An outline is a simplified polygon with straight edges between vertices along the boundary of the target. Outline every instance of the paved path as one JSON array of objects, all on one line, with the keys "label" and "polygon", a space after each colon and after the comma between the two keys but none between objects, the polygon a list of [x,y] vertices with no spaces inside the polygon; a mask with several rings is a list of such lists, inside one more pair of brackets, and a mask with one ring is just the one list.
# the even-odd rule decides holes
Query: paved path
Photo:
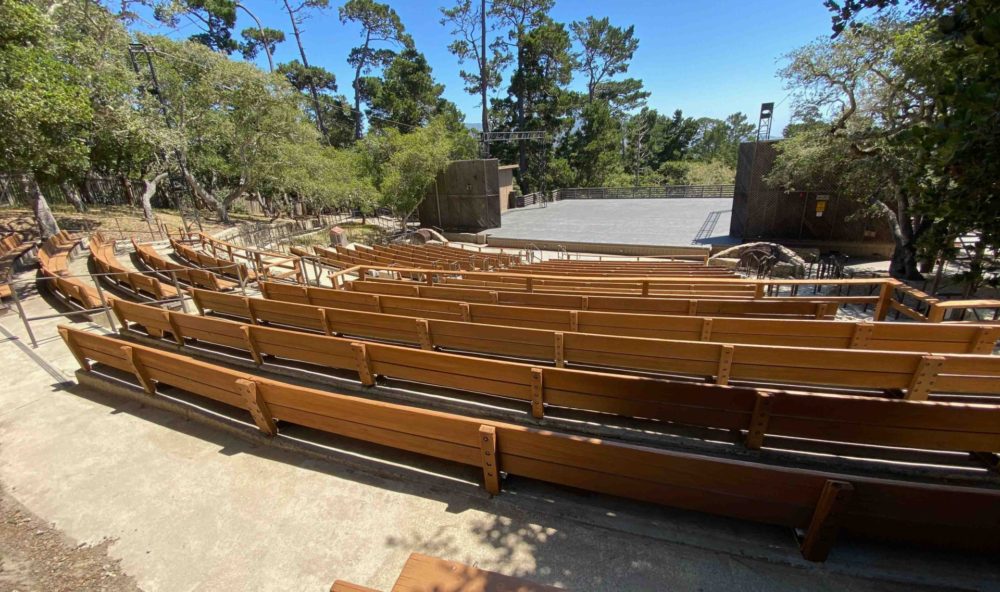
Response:
[{"label": "paved path", "polygon": [[601,242],[623,244],[668,245],[711,244],[734,244],[740,241],[728,237],[732,199],[718,198],[693,198],[689,199],[643,199],[569,200],[556,202],[547,206],[508,210],[502,217],[502,226],[485,232],[494,237],[575,242]]},{"label": "paved path", "polygon": [[[0,481],[12,497],[75,541],[94,544],[111,538],[108,554],[146,591],[215,590],[324,590],[338,577],[387,590],[410,552],[418,551],[577,590],[914,590],[922,587],[874,580],[888,573],[895,579],[983,588],[1000,585],[997,566],[982,560],[962,560],[946,554],[848,544],[839,546],[824,566],[800,560],[790,531],[638,504],[515,479],[501,496],[489,500],[478,486],[478,471],[342,444],[331,451],[332,460],[320,460],[271,446],[262,446],[139,402],[81,388],[72,382],[76,364],[54,332],[57,321],[38,321],[39,349],[31,349],[17,318],[9,313],[0,320],[0,366],[5,371],[0,396]],[[49,305],[36,295],[25,302],[30,314],[51,312]],[[94,322],[76,324],[94,331],[107,330]]]}]

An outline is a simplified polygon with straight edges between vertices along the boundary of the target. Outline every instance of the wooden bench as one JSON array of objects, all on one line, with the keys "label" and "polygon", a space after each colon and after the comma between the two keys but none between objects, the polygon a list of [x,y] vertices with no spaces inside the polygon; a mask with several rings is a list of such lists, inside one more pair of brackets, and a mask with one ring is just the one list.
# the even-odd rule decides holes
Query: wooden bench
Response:
[{"label": "wooden bench", "polygon": [[358,293],[332,289],[263,282],[260,286],[264,298],[302,304],[310,304],[331,308],[376,312],[389,312],[402,316],[463,321],[475,323],[610,335],[693,341],[847,349],[990,354],[1000,337],[1000,326],[964,324],[921,324],[859,321],[847,322],[825,320],[749,319],[718,317],[699,317],[561,310],[470,304],[467,308],[456,302],[442,302],[439,307],[431,307],[428,300]]},{"label": "wooden bench", "polygon": [[84,371],[92,371],[91,360],[131,375],[151,395],[163,384],[247,411],[264,434],[276,435],[278,420],[483,469],[485,489],[492,494],[500,493],[502,473],[680,508],[806,530],[801,552],[809,560],[824,561],[839,531],[858,536],[993,552],[1000,549],[1000,492],[989,489],[933,485],[772,466],[638,446],[426,410],[289,384],[202,362],[188,357],[60,326],[59,332]]},{"label": "wooden bench", "polygon": [[407,296],[415,298],[536,308],[555,308],[567,310],[586,310],[612,312],[698,316],[719,316],[749,318],[834,318],[840,303],[828,298],[754,299],[629,297],[597,295],[551,294],[440,287],[397,282],[393,284],[355,280],[344,285],[352,291],[374,294]]},{"label": "wooden bench", "polygon": [[[258,365],[268,356],[317,365],[329,369],[356,371],[364,384],[372,384],[380,376],[529,402],[533,417],[542,418],[548,405],[719,429],[747,431],[746,446],[760,449],[766,436],[929,449],[989,452],[1000,451],[1000,406],[921,402],[838,395],[807,394],[670,381],[468,357],[378,343],[363,343],[357,339],[313,334],[166,311],[159,308],[117,300],[112,308],[124,328],[134,324],[159,337],[170,334],[181,347],[190,339],[245,351]],[[408,331],[423,340],[426,334],[412,326]],[[388,333],[396,328],[383,322],[381,331]]]},{"label": "wooden bench", "polygon": [[197,250],[174,239],[170,239],[171,247],[177,256],[193,265],[210,269],[213,273],[236,279],[239,281],[254,282],[258,279],[256,272],[248,268],[246,264],[218,258],[202,251]]},{"label": "wooden bench", "polygon": [[205,269],[188,267],[176,263],[161,256],[151,244],[139,244],[132,238],[132,242],[138,259],[165,278],[172,280],[175,276],[178,282],[204,289],[216,291],[227,291],[235,289],[239,284],[225,279]]},{"label": "wooden bench", "polygon": [[14,262],[37,247],[36,241],[31,240],[27,240],[17,233],[11,233],[0,240],[0,261],[7,261]]},{"label": "wooden bench", "polygon": [[[456,562],[413,553],[408,558],[391,592],[556,592],[562,589],[533,583],[527,580],[481,569]],[[331,592],[378,592],[371,589],[338,580],[331,586]]]},{"label": "wooden bench", "polygon": [[38,256],[41,276],[49,279],[42,281],[48,287],[65,300],[76,304],[87,310],[102,307],[99,293],[92,283],[75,277],[68,277],[68,257],[76,243],[67,244],[64,237],[58,238],[52,237],[41,244]]},{"label": "wooden bench", "polygon": [[[1000,377],[1000,356],[825,349],[649,339],[570,332],[532,330],[464,324],[448,326],[453,338],[437,337],[432,341],[430,335],[446,335],[440,330],[435,334],[428,319],[409,319],[394,324],[395,337],[359,326],[368,321],[374,327],[385,324],[385,319],[357,321],[346,326],[337,325],[337,319],[348,316],[330,309],[321,313],[318,307],[250,298],[233,297],[202,291],[193,291],[192,298],[201,312],[209,309],[222,314],[259,322],[275,323],[294,328],[336,333],[357,334],[363,337],[415,341],[480,353],[531,358],[558,365],[567,364],[713,379],[716,383],[727,384],[730,380],[760,383],[884,391],[893,390],[905,391],[907,399],[925,399],[932,393],[974,395],[987,398],[998,395],[996,384]],[[412,337],[426,322],[429,336]]]},{"label": "wooden bench", "polygon": [[126,289],[139,296],[144,296],[157,300],[175,299],[183,295],[172,285],[162,282],[157,279],[126,268],[120,263],[115,253],[115,243],[106,239],[100,233],[96,233],[90,237],[89,243],[91,254],[95,269],[102,274],[111,274],[102,276],[106,280]]}]

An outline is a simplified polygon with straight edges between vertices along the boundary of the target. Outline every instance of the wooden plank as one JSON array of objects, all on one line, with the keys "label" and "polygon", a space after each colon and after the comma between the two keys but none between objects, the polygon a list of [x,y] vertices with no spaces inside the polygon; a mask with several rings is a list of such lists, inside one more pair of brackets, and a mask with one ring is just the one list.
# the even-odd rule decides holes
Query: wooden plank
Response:
[{"label": "wooden plank", "polygon": [[123,356],[127,363],[131,368],[137,379],[145,392],[150,395],[155,394],[156,390],[155,384],[150,377],[149,373],[140,359],[136,350],[131,346],[122,346],[121,349]]},{"label": "wooden plank", "polygon": [[375,381],[371,366],[371,362],[368,353],[366,345],[362,343],[352,342],[351,347],[355,353],[355,357],[360,380],[363,385],[368,386],[375,386]]},{"label": "wooden plank", "polygon": [[700,341],[710,341],[712,336],[713,320],[711,317],[703,317],[702,322],[700,337]]},{"label": "wooden plank", "polygon": [[499,467],[497,451],[497,442],[496,427],[484,424],[479,426],[480,447],[482,455],[482,464],[484,479],[484,485],[488,493],[492,496],[500,494],[499,477]]},{"label": "wooden plank", "polygon": [[554,340],[554,360],[556,367],[561,368],[565,366],[565,347],[564,334],[561,332],[553,332]]},{"label": "wooden plank", "polygon": [[745,444],[748,449],[757,449],[761,448],[765,434],[768,428],[774,396],[768,393],[757,392],[756,399],[746,439]]},{"label": "wooden plank", "polygon": [[866,349],[872,337],[875,328],[873,323],[865,322],[859,322],[854,324],[854,330],[850,344],[850,349]]},{"label": "wooden plank", "polygon": [[421,349],[432,351],[434,349],[431,337],[430,328],[427,319],[416,319],[415,323],[416,325],[418,337]]},{"label": "wooden plank", "polygon": [[246,348],[250,353],[256,365],[260,367],[263,363],[263,359],[261,355],[250,326],[246,325],[240,325],[239,330],[244,334],[246,342]]},{"label": "wooden plank", "polygon": [[272,437],[277,434],[277,427],[266,402],[257,388],[257,384],[252,380],[240,379],[235,381],[238,388],[243,395],[246,401],[247,407],[259,429],[267,435]]},{"label": "wooden plank", "polygon": [[854,492],[854,488],[852,484],[846,481],[838,480],[828,480],[824,486],[801,547],[802,556],[810,561],[819,562],[825,561],[840,529],[845,514]]},{"label": "wooden plank", "polygon": [[341,580],[336,580],[332,585],[329,592],[378,592],[377,590]]},{"label": "wooden plank", "polygon": [[540,368],[531,368],[531,406],[532,416],[539,420],[544,416],[544,371]]},{"label": "wooden plank", "polygon": [[[537,584],[523,579],[492,572],[455,562],[413,553],[409,557],[392,589],[392,592],[558,592],[562,589]],[[344,592],[355,592],[349,589]]]},{"label": "wooden plank", "polygon": [[88,372],[92,370],[90,363],[78,345],[74,337],[75,334],[70,332],[65,326],[59,326],[57,330],[69,350],[77,361],[81,368],[83,370]]},{"label": "wooden plank", "polygon": [[726,344],[721,346],[719,353],[718,368],[716,375],[716,384],[720,385],[724,385],[728,384],[732,370],[735,351],[735,346]]},{"label": "wooden plank", "polygon": [[926,355],[921,357],[919,364],[913,376],[906,393],[906,399],[911,400],[926,400],[934,385],[935,381],[943,366],[945,361],[943,356]]}]

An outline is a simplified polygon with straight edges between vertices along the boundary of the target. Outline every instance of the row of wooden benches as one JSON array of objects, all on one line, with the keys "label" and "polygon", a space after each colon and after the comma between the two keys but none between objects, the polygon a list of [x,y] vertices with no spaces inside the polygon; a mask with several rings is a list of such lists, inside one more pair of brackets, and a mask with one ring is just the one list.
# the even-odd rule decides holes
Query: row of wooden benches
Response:
[{"label": "row of wooden benches", "polygon": [[[422,245],[393,244],[385,245],[368,245],[354,244],[355,252],[362,255],[372,255],[393,260],[400,264],[409,265],[415,263],[423,265],[448,264],[466,267],[470,269],[497,268],[505,268],[517,264],[520,260],[519,255],[507,253],[494,253],[459,249],[441,245],[428,244]],[[342,252],[343,246],[336,251]]]},{"label": "row of wooden benches", "polygon": [[[452,324],[408,321],[419,330],[400,331],[399,340],[414,347],[375,342],[379,334],[396,333],[383,323],[380,331],[354,330],[373,313],[353,313],[343,322],[330,313],[322,319],[328,334],[314,334],[290,329],[166,311],[153,306],[116,300],[112,308],[124,327],[139,326],[155,337],[170,334],[180,347],[192,340],[244,351],[259,365],[266,356],[313,364],[328,369],[357,372],[361,382],[372,386],[378,376],[531,403],[532,416],[543,418],[546,407],[559,407],[717,429],[745,431],[748,448],[760,448],[766,436],[935,450],[1000,452],[1000,407],[996,404],[968,404],[778,391],[674,381],[621,374],[608,374],[609,370],[635,368],[637,356],[624,355],[608,360],[601,372],[577,368],[555,367],[435,351],[427,345],[426,334],[437,328],[443,335],[442,342],[455,344],[453,351],[496,354],[488,338],[477,339]],[[584,349],[594,336],[569,334],[584,341],[565,349],[571,355],[600,360],[605,355],[597,344],[597,351]],[[640,339],[631,344],[652,347],[660,344]],[[918,356],[891,354],[896,361]],[[610,339],[606,345],[620,345],[622,340]],[[264,313],[263,318],[274,319],[277,315]]]},{"label": "row of wooden benches", "polygon": [[95,309],[102,306],[101,296],[93,283],[83,278],[69,276],[68,266],[70,254],[79,242],[81,238],[70,235],[65,230],[44,241],[39,249],[38,258],[41,276],[48,279],[43,280],[48,288],[56,293],[68,302],[74,303],[86,310]]},{"label": "row of wooden benches", "polygon": [[[501,473],[681,508],[806,530],[801,552],[810,560],[824,560],[839,530],[867,537],[994,551],[1000,548],[1000,492],[989,489],[932,485],[771,466],[620,443],[410,407],[294,385],[203,362],[185,356],[61,326],[60,333],[84,370],[91,370],[91,360],[131,375],[152,395],[160,385],[167,385],[250,412],[258,427],[267,434],[277,434],[278,420],[471,466],[482,467],[486,489],[493,494],[500,492]],[[904,406],[927,405],[928,417],[940,422],[937,404],[859,399],[859,403]],[[340,357],[370,360],[369,345],[348,343]],[[445,355],[412,351],[408,354]],[[268,329],[250,329],[262,335]],[[333,343],[335,338],[315,336]],[[956,417],[969,415],[964,409]]]},{"label": "row of wooden benches", "polygon": [[415,282],[397,281],[369,281],[365,279],[344,282],[344,288],[353,292],[472,303],[494,304],[523,307],[632,313],[701,316],[707,315],[752,318],[808,318],[821,319],[834,317],[845,298],[855,304],[868,304],[877,302],[877,297],[823,297],[808,298],[790,297],[763,299],[732,297],[713,295],[707,297],[627,296],[603,294],[570,294],[482,289],[474,287],[450,287],[446,285],[422,285]]},{"label": "row of wooden benches", "polygon": [[364,293],[262,281],[260,288],[263,296],[268,299],[333,308],[492,325],[611,335],[675,340],[838,349],[852,349],[954,353],[991,354],[1000,337],[1000,326],[970,324],[930,324],[792,319],[774,319],[646,314],[539,308],[462,302]]},{"label": "row of wooden benches", "polygon": [[235,289],[239,284],[235,282],[223,279],[217,274],[206,269],[190,267],[178,264],[160,255],[152,244],[140,244],[133,238],[132,243],[139,260],[161,276],[172,281],[175,277],[177,281],[186,285],[216,291],[227,291]]},{"label": "row of wooden benches", "polygon": [[293,328],[406,343],[430,349],[436,348],[518,358],[563,366],[569,365],[698,378],[712,377],[718,385],[734,381],[878,391],[905,391],[906,399],[927,399],[930,394],[958,394],[991,397],[999,395],[996,387],[1000,380],[1000,357],[963,354],[931,354],[916,352],[844,350],[654,339],[484,325],[341,310],[286,302],[237,297],[196,290],[191,294],[200,312],[211,311],[256,323],[265,322]]},{"label": "row of wooden benches", "polygon": [[248,268],[246,264],[235,262],[231,259],[226,259],[211,255],[201,250],[196,249],[175,239],[171,238],[170,243],[172,249],[177,256],[193,265],[214,270],[221,275],[242,281],[251,282],[257,281],[257,273],[253,270]]},{"label": "row of wooden benches", "polygon": [[[459,257],[445,253],[435,253],[428,257],[411,258],[398,255],[375,251],[374,248],[357,245],[352,249],[341,246],[327,247],[317,245],[313,247],[314,254],[325,264],[339,268],[349,267],[355,265],[382,265],[412,267],[423,267],[453,270],[491,270],[502,264],[497,258],[482,256],[477,253]],[[451,251],[462,253],[456,249],[447,248]]]},{"label": "row of wooden benches", "polygon": [[112,283],[138,297],[145,297],[159,301],[178,298],[183,296],[183,292],[170,283],[162,282],[156,278],[127,268],[118,260],[115,251],[115,241],[106,238],[98,231],[90,236],[89,243],[90,251],[94,266],[98,273],[109,275],[100,276],[106,281]]}]

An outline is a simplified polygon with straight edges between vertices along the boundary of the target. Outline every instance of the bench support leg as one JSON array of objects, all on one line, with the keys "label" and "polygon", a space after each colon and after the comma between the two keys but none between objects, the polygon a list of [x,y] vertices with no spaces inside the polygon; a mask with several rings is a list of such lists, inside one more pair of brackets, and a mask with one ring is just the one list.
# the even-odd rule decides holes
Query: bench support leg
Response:
[{"label": "bench support leg", "polygon": [[258,389],[256,383],[250,380],[238,379],[236,383],[246,401],[249,410],[255,422],[261,431],[270,436],[275,436],[277,433],[277,427],[269,409],[261,393]]},{"label": "bench support leg", "polygon": [[500,491],[499,480],[499,470],[497,458],[496,430],[494,426],[485,425],[481,425],[479,429],[480,443],[482,454],[482,462],[484,477],[485,488],[491,496],[498,495]]},{"label": "bench support leg", "polygon": [[827,480],[822,491],[807,532],[800,549],[804,558],[810,561],[821,562],[826,559],[839,530],[841,519],[853,493],[853,487],[849,482],[837,480]]},{"label": "bench support leg", "polygon": [[134,348],[130,346],[122,346],[121,349],[130,367],[146,393],[151,395],[155,393],[155,385],[139,358]]},{"label": "bench support leg", "polygon": [[539,368],[531,368],[531,413],[534,418],[539,419],[544,418],[544,385],[543,370]]}]

